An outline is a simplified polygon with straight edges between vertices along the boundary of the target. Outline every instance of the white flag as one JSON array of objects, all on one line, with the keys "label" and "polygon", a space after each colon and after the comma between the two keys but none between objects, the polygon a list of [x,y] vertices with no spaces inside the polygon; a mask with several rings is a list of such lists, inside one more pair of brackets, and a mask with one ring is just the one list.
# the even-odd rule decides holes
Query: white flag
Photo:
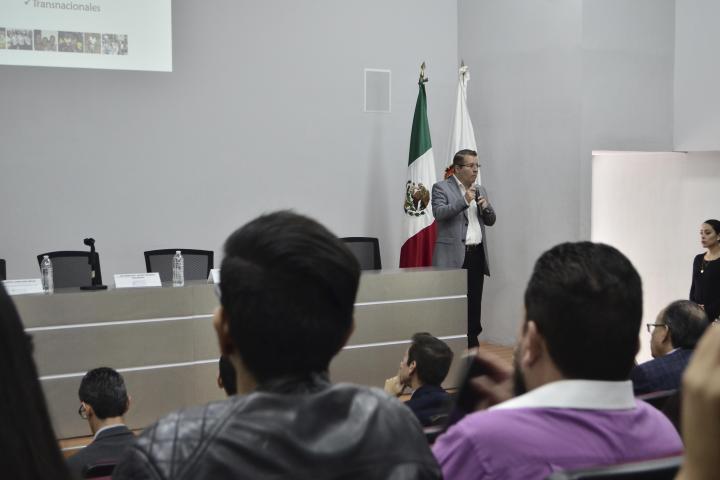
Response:
[{"label": "white flag", "polygon": [[[452,164],[452,158],[456,152],[465,149],[477,151],[477,146],[473,127],[467,107],[467,84],[470,78],[468,67],[463,64],[459,70],[459,78],[456,107],[451,134],[449,149],[449,163]],[[478,172],[477,183],[481,184],[480,172]]]}]

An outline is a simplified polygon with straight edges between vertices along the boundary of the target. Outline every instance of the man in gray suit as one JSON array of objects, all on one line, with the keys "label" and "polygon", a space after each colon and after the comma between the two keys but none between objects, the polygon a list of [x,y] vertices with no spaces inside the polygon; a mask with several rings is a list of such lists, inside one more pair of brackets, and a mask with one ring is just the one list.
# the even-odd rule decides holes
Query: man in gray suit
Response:
[{"label": "man in gray suit", "polygon": [[492,226],[496,220],[496,215],[487,197],[487,193],[484,187],[475,183],[478,175],[479,167],[477,153],[472,150],[461,150],[454,155],[453,162],[454,175],[432,186],[432,211],[437,223],[437,237],[432,261],[434,266],[467,269],[468,327],[468,348],[479,346],[478,335],[482,332],[481,319],[481,304],[484,278],[489,272],[485,226]]}]

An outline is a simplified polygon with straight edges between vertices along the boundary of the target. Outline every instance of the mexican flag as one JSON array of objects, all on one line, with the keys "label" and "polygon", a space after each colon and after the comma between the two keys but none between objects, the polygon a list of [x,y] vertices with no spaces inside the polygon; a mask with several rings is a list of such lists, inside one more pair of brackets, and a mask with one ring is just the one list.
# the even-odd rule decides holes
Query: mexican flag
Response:
[{"label": "mexican flag", "polygon": [[436,178],[434,160],[427,117],[427,105],[424,74],[421,73],[418,94],[412,126],[405,190],[403,232],[404,243],[401,248],[400,263],[400,268],[430,266],[432,262],[432,255],[436,237],[436,226],[431,207],[431,190]]}]

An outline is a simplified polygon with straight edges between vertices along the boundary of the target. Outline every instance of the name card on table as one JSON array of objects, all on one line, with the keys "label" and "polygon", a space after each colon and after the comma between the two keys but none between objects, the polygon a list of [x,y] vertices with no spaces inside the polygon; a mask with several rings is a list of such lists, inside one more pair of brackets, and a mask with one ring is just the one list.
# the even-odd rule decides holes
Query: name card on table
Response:
[{"label": "name card on table", "polygon": [[220,269],[215,268],[210,270],[210,274],[209,274],[207,283],[215,284],[219,284],[220,282]]},{"label": "name card on table", "polygon": [[114,274],[115,288],[131,288],[154,287],[161,287],[161,280],[158,272],[153,272],[149,273],[125,274]]},{"label": "name card on table", "polygon": [[28,279],[6,280],[2,282],[9,295],[32,294],[43,293],[43,288],[41,278],[34,278],[32,279]]}]

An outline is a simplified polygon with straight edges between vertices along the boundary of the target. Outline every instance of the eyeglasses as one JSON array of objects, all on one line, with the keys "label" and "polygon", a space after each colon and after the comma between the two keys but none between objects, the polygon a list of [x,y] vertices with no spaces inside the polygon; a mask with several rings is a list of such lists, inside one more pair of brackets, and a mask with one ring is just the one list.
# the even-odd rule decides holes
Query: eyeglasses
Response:
[{"label": "eyeglasses", "polygon": [[652,333],[654,327],[659,327],[664,326],[662,327],[667,327],[667,325],[665,324],[660,324],[648,323],[646,325],[648,333]]},{"label": "eyeglasses", "polygon": [[461,167],[467,167],[473,170],[479,169],[480,165],[481,164],[472,163],[474,164],[468,164],[458,165]]},{"label": "eyeglasses", "polygon": [[88,415],[85,406],[85,404],[81,402],[80,406],[78,410],[78,414],[82,419],[86,420],[88,419]]}]

